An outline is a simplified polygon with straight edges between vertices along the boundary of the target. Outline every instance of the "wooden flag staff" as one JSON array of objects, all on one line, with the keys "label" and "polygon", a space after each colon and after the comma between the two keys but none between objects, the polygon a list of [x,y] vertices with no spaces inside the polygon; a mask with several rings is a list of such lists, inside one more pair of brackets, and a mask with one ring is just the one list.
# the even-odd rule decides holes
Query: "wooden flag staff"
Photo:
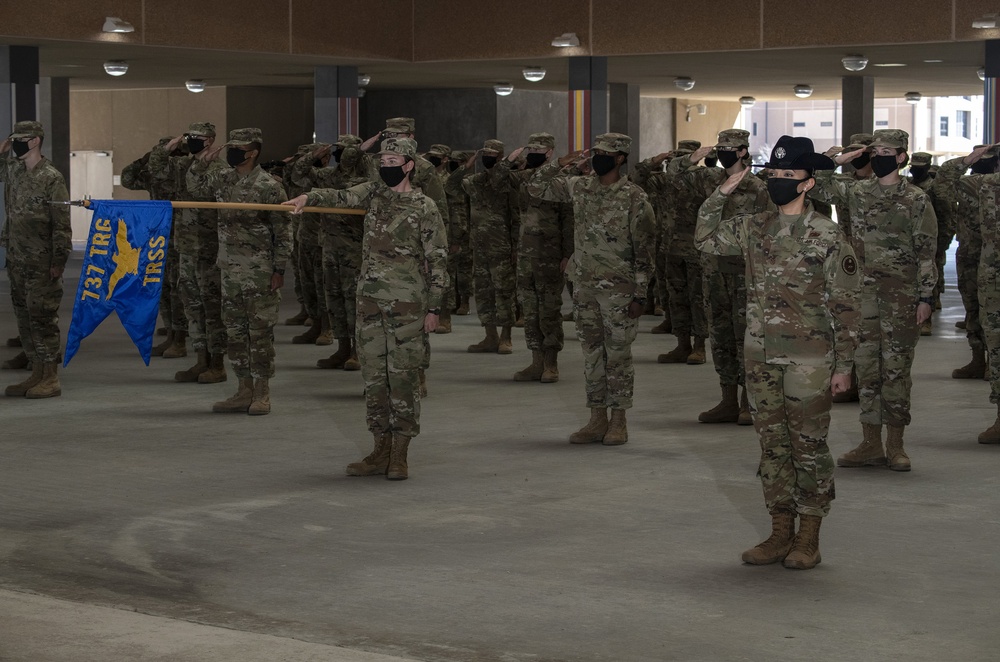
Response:
[{"label": "wooden flag staff", "polygon": [[[290,212],[294,211],[294,207],[288,205],[272,204],[238,203],[187,201],[169,201],[173,208],[190,208],[223,209],[254,211],[271,211]],[[302,208],[302,212],[307,213],[344,214],[351,215],[364,215],[368,212],[362,209],[320,207],[307,207]],[[90,198],[78,201],[53,202],[50,204],[65,204],[90,208]]]}]

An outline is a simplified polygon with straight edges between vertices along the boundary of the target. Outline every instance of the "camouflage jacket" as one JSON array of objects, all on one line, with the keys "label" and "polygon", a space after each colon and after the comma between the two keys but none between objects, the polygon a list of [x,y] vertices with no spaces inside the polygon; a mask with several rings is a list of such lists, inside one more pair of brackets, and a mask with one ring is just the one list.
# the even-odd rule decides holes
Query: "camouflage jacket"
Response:
[{"label": "camouflage jacket", "polygon": [[[663,200],[662,207],[664,215],[664,240],[668,245],[668,254],[690,258],[698,258],[698,252],[694,245],[694,234],[699,208],[710,192],[689,184],[697,175],[690,170],[722,170],[716,168],[710,169],[691,164],[689,159],[683,157],[670,160],[667,173],[653,173],[651,161],[646,159],[635,166],[634,179],[648,191],[652,190]],[[686,173],[684,178],[677,176],[682,172]],[[682,159],[688,166],[681,165]]]},{"label": "camouflage jacket", "polygon": [[130,190],[145,190],[153,200],[177,200],[186,186],[183,173],[175,174],[175,179],[153,178],[149,168],[149,153],[134,161],[121,170],[121,186]]},{"label": "camouflage jacket", "polygon": [[[729,177],[724,169],[716,167],[701,167],[691,162],[689,154],[671,160],[666,174],[682,192],[682,197],[698,200],[706,199]],[[725,205],[722,212],[724,220],[740,214],[752,214],[776,209],[770,200],[766,184],[757,178],[746,176],[732,193],[725,197]],[[718,270],[728,273],[743,273],[745,269],[743,255],[719,255],[715,265]]]},{"label": "camouflage jacket", "polygon": [[[368,174],[362,153],[354,147],[346,147],[342,153],[340,162],[335,167],[315,167],[309,159],[300,158],[292,166],[286,178],[292,188],[302,193],[307,193],[315,188],[328,189],[346,189],[369,181]],[[296,239],[303,245],[314,245],[323,242],[327,237],[336,245],[346,248],[360,246],[362,237],[363,217],[356,215],[336,215],[308,213],[300,216]]]},{"label": "camouflage jacket", "polygon": [[574,247],[567,273],[576,286],[617,293],[644,299],[654,268],[655,219],[646,195],[640,187],[625,178],[605,187],[596,176],[568,176],[560,173],[559,163],[553,162],[536,169],[524,188],[528,195],[550,201],[572,203],[574,219]]},{"label": "camouflage jacket", "polygon": [[451,173],[439,174],[439,179],[442,183],[447,198],[449,214],[447,225],[448,231],[448,237],[450,245],[457,246],[462,250],[470,250],[470,218],[471,214],[469,197],[465,192],[460,179],[451,180]]},{"label": "camouflage jacket", "polygon": [[[831,208],[835,207],[837,211],[837,222],[847,237],[851,237],[851,229],[849,221],[850,213],[847,205],[838,204],[836,205],[831,205],[825,200],[818,197],[819,190],[815,187],[806,194],[811,200],[815,208],[817,203]],[[845,182],[850,182],[872,180],[876,179],[873,175],[863,179],[857,178],[853,172],[850,173],[837,173],[833,175],[835,180]]]},{"label": "camouflage jacket", "polygon": [[[447,199],[434,165],[419,155],[414,161],[415,165],[411,178],[411,185],[415,188],[420,190],[432,200],[438,208],[441,218],[447,219],[449,214]],[[378,184],[382,183],[379,171],[379,155],[365,155],[366,166],[368,171],[369,181]]]},{"label": "camouflage jacket", "polygon": [[[218,264],[223,271],[250,270],[271,272],[284,270],[292,249],[290,213],[276,211],[220,210],[218,228]],[[216,202],[278,204],[287,200],[282,185],[257,166],[243,177],[233,168],[227,166],[222,169],[214,167],[211,162],[196,161],[187,172],[187,189],[201,198],[209,196]]]},{"label": "camouflage jacket", "polygon": [[6,223],[0,236],[0,244],[6,248],[8,262],[40,269],[63,268],[72,252],[72,232],[69,207],[65,205],[49,205],[47,201],[67,201],[69,197],[63,175],[44,157],[29,171],[21,160],[9,155],[0,158],[0,181],[6,185],[5,194]]},{"label": "camouflage jacket", "polygon": [[935,257],[937,233],[937,220],[927,194],[903,180],[890,187],[882,187],[876,179],[845,181],[836,179],[832,170],[815,171],[816,184],[812,195],[832,204],[846,206],[850,215],[840,223],[850,223],[850,239],[862,271],[862,291],[877,296],[890,293],[904,293],[915,301],[919,298],[931,297],[937,280]]},{"label": "camouflage jacket", "polygon": [[945,252],[956,234],[957,222],[955,211],[956,203],[952,187],[947,187],[943,181],[939,182],[936,177],[927,176],[918,183],[909,178],[910,183],[925,192],[930,199],[938,222],[937,249],[939,253]]},{"label": "camouflage jacket", "polygon": [[744,355],[749,360],[777,364],[832,366],[837,374],[851,374],[860,314],[859,298],[860,278],[858,263],[848,240],[833,221],[817,213],[808,201],[804,214],[795,217],[783,216],[775,209],[723,219],[728,197],[716,190],[701,207],[695,241],[699,249],[712,255],[746,255],[747,331],[744,341]]},{"label": "camouflage jacket", "polygon": [[574,251],[573,238],[573,215],[572,204],[565,202],[550,202],[531,196],[527,191],[527,183],[533,174],[535,169],[515,170],[507,159],[501,159],[495,167],[500,169],[501,174],[506,174],[514,191],[519,216],[520,234],[518,242],[519,255],[558,264],[563,259],[569,258]]},{"label": "camouflage jacket", "polygon": [[[197,164],[202,173],[199,177],[210,176],[203,171],[212,170],[211,177],[224,177],[223,173],[231,169],[223,160],[216,159],[207,163],[190,155],[182,156],[170,156],[164,146],[156,146],[151,150],[148,164],[151,178],[155,182],[168,183],[172,181],[184,182],[184,186],[177,192],[176,200],[187,201],[217,201],[211,193],[201,193],[191,190],[187,172]],[[177,250],[183,253],[200,253],[211,254],[218,251],[218,232],[219,218],[218,211],[213,209],[184,209],[179,219],[175,217],[173,232],[174,239]]]},{"label": "camouflage jacket", "polygon": [[[446,229],[438,208],[430,198],[418,190],[402,193],[394,192],[382,183],[369,182],[343,190],[315,189],[307,194],[309,205],[360,208],[365,209],[362,258],[357,295],[380,300],[422,303],[428,308],[440,308],[448,281]],[[429,269],[425,278],[425,262]]]},{"label": "camouflage jacket", "polygon": [[515,193],[509,182],[506,171],[494,169],[471,175],[470,170],[462,166],[449,176],[450,180],[460,182],[470,201],[470,238],[473,254],[478,255],[504,256],[510,257],[516,249],[519,236],[519,218]]},{"label": "camouflage jacket", "polygon": [[975,174],[963,176],[967,168],[961,156],[943,163],[936,176],[941,184],[956,192],[959,205],[959,238],[966,241],[970,259],[975,259],[975,249],[979,251],[978,283],[980,288],[996,288],[1000,281],[1000,219],[996,206],[1000,200],[1000,174]]}]

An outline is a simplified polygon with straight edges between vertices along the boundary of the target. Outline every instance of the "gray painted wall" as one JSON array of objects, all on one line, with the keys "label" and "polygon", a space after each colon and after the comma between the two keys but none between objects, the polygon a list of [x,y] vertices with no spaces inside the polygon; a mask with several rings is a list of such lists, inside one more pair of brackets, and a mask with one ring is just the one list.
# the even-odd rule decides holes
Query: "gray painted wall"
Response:
[{"label": "gray painted wall", "polygon": [[516,89],[513,93],[506,97],[496,97],[497,119],[497,138],[504,142],[508,151],[526,145],[531,134],[538,132],[549,132],[556,138],[555,156],[560,156],[568,152],[568,94],[564,92],[536,91]]},{"label": "gray painted wall", "polygon": [[495,137],[497,122],[496,94],[491,89],[445,89],[441,90],[371,90],[360,100],[359,125],[362,138],[367,138],[384,128],[386,119],[401,116],[414,118],[416,123],[416,136],[419,150],[424,151],[435,143],[447,144],[454,149],[468,149],[481,147],[484,140]]},{"label": "gray painted wall", "polygon": [[640,149],[639,160],[649,158],[663,152],[673,149],[675,140],[674,98],[640,97]]},{"label": "gray painted wall", "polygon": [[261,128],[263,139],[262,161],[281,159],[295,153],[299,145],[312,142],[313,126],[313,90],[304,88],[249,87],[228,87],[226,91],[226,124],[229,130],[250,127]]}]

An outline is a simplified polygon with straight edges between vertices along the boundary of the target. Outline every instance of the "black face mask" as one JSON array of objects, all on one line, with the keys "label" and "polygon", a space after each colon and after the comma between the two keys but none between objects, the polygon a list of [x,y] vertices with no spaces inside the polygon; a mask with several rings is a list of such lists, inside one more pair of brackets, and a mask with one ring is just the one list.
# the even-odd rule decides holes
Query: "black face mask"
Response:
[{"label": "black face mask", "polygon": [[865,152],[861,156],[857,157],[850,162],[854,169],[858,170],[862,169],[869,164],[871,157],[870,153]]},{"label": "black face mask", "polygon": [[716,167],[717,163],[718,163],[719,159],[710,157],[706,157],[704,160],[706,167]]},{"label": "black face mask", "polygon": [[187,144],[189,151],[192,155],[201,152],[205,147],[206,142],[203,138],[189,137],[187,139]]},{"label": "black face mask", "polygon": [[802,194],[797,190],[797,186],[808,179],[797,179],[781,178],[776,176],[768,177],[767,186],[769,195],[773,203],[779,207],[784,206],[794,201]]},{"label": "black face mask", "polygon": [[448,165],[448,168],[449,172],[453,172],[457,170],[461,165],[459,162],[454,161],[450,161]]},{"label": "black face mask", "polygon": [[974,174],[991,174],[996,172],[997,162],[997,157],[991,157],[989,158],[983,158],[971,165],[971,169]]},{"label": "black face mask", "polygon": [[542,153],[530,153],[525,156],[526,167],[531,168],[537,168],[543,165],[547,160],[546,154]]},{"label": "black face mask", "polygon": [[591,158],[591,163],[593,171],[599,176],[605,175],[611,172],[616,167],[615,156],[608,154],[594,154]]},{"label": "black face mask", "polygon": [[736,164],[739,160],[738,151],[718,151],[718,160],[724,168],[729,168]]},{"label": "black face mask", "polygon": [[16,157],[20,158],[27,154],[30,150],[29,141],[25,140],[18,140],[16,141],[12,141],[11,148]]},{"label": "black face mask", "polygon": [[885,155],[883,156],[872,156],[871,161],[872,169],[876,176],[880,178],[888,175],[898,170],[899,166],[896,159],[896,155]]},{"label": "black face mask", "polygon": [[437,156],[427,156],[427,160],[436,168],[440,166],[442,162],[442,158]]},{"label": "black face mask", "polygon": [[313,163],[313,167],[316,168],[323,168],[324,164],[322,159],[315,159]]},{"label": "black face mask", "polygon": [[246,153],[245,151],[235,147],[230,147],[227,151],[227,163],[234,168],[244,163],[247,159]]},{"label": "black face mask", "polygon": [[335,162],[339,163],[342,157],[344,150],[343,148],[339,148],[330,153],[332,158]]},{"label": "black face mask", "polygon": [[406,174],[403,170],[402,166],[381,166],[379,169],[379,173],[382,180],[385,184],[391,188],[400,184],[405,179]]},{"label": "black face mask", "polygon": [[910,166],[910,174],[913,178],[914,182],[918,182],[922,181],[928,177],[929,171],[929,166]]},{"label": "black face mask", "polygon": [[484,155],[482,158],[482,163],[485,169],[492,169],[496,164],[498,160],[496,156],[488,156]]}]

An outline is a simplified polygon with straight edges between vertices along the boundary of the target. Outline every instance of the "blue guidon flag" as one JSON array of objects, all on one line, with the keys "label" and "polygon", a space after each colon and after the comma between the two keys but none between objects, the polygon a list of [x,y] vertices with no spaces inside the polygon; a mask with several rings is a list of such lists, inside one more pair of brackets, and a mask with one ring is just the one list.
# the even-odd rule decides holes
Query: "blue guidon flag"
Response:
[{"label": "blue guidon flag", "polygon": [[89,207],[93,215],[66,345],[64,366],[68,364],[79,348],[81,340],[90,335],[114,310],[145,362],[149,364],[158,311],[172,218],[172,205],[165,201],[138,201],[92,200]]}]

